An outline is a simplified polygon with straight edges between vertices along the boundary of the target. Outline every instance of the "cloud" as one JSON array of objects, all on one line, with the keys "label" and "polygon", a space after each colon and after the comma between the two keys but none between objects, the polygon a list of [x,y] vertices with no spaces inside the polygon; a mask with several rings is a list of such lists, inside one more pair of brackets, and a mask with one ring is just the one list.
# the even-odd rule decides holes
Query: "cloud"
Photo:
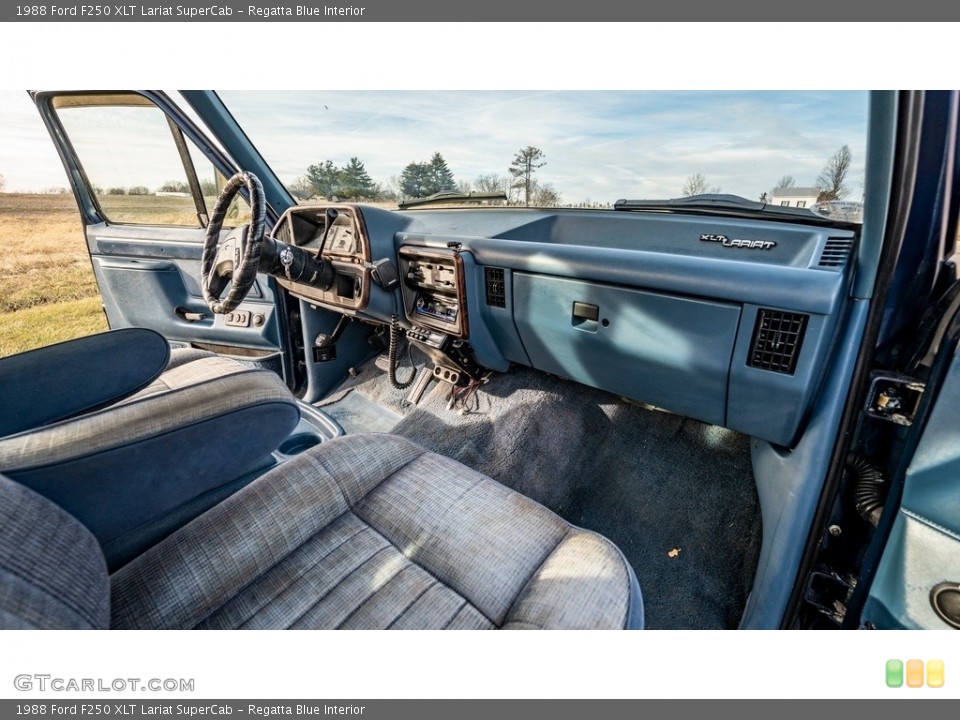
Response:
[{"label": "cloud", "polygon": [[540,181],[553,183],[567,201],[594,200],[611,201],[621,197],[677,196],[686,177],[699,171],[725,191],[755,197],[772,186],[783,174],[792,174],[803,184],[812,184],[829,155],[846,142],[855,152],[854,174],[862,172],[865,147],[867,95],[861,92],[585,92],[474,91],[470,92],[338,92],[279,94],[248,92],[223,93],[224,99],[285,182],[303,173],[307,164],[329,158],[340,164],[356,154],[374,178],[383,180],[400,173],[408,162],[427,159],[434,151],[441,151],[457,178],[469,180],[482,173],[505,173],[517,149],[531,144],[543,149],[548,163],[537,172]]},{"label": "cloud", "polygon": [[[517,150],[531,144],[543,149],[547,164],[536,173],[539,180],[553,184],[567,202],[677,196],[687,176],[699,172],[725,191],[752,198],[769,189],[781,175],[792,174],[802,186],[812,184],[829,156],[844,144],[850,144],[854,157],[850,186],[858,190],[862,182],[868,96],[865,92],[747,91],[632,92],[628,91],[385,91],[221,92],[221,96],[282,180],[288,182],[305,173],[306,166],[329,158],[340,165],[357,155],[374,179],[381,182],[400,174],[407,164],[441,152],[458,180],[471,180],[479,174],[505,174]],[[0,173],[6,174],[9,189],[32,189],[65,184],[65,175],[37,112],[25,93],[0,93]],[[154,167],[139,183],[125,173],[121,184],[154,185],[162,180]],[[135,127],[113,133],[114,141],[137,135]],[[142,134],[134,141],[143,153],[148,149]]]}]

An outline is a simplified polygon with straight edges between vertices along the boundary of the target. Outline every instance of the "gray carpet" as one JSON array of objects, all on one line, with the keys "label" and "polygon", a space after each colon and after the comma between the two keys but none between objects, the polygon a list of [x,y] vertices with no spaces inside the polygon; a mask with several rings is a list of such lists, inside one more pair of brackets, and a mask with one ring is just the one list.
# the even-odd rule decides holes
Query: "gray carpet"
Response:
[{"label": "gray carpet", "polygon": [[402,417],[391,431],[412,439],[431,450],[456,459],[542,503],[572,523],[604,534],[619,546],[635,569],[644,595],[647,623],[649,628],[736,628],[751,586],[760,547],[761,525],[747,438],[727,430],[634,405],[613,395],[518,366],[506,374],[493,376],[477,395],[476,410],[465,414],[449,409],[449,385],[435,382],[417,407],[405,405],[406,392],[390,388],[385,375],[370,362],[320,405],[332,415],[342,411],[347,432],[364,430],[362,416],[347,411],[371,400]]}]

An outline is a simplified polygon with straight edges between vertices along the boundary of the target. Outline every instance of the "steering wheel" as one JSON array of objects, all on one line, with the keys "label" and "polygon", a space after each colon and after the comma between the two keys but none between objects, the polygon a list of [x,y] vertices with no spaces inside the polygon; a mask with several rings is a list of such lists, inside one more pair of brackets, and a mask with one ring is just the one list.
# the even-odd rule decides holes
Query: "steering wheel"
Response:
[{"label": "steering wheel", "polygon": [[[201,262],[201,283],[204,300],[213,313],[224,314],[232,311],[241,303],[251,288],[256,278],[265,232],[266,205],[262,184],[256,176],[249,172],[239,172],[230,178],[219,194],[207,228]],[[251,220],[249,224],[234,228],[221,242],[220,234],[228,208],[241,187],[247,187],[251,210]],[[219,298],[232,279],[232,285],[224,300]]]}]

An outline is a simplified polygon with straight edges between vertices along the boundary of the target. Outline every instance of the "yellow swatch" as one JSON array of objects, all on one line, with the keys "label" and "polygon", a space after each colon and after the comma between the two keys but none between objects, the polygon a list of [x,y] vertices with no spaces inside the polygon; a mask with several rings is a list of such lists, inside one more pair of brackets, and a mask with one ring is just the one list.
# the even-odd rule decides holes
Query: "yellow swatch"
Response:
[{"label": "yellow swatch", "polygon": [[929,660],[926,667],[927,673],[927,685],[931,688],[939,688],[944,686],[944,662],[941,660]]}]

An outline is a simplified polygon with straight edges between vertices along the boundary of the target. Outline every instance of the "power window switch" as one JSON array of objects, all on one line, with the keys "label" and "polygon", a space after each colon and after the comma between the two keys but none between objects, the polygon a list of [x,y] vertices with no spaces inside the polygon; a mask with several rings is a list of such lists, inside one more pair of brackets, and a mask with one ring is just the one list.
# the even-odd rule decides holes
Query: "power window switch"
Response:
[{"label": "power window switch", "polygon": [[235,311],[228,314],[226,320],[226,325],[233,327],[249,327],[250,323],[250,311]]}]

